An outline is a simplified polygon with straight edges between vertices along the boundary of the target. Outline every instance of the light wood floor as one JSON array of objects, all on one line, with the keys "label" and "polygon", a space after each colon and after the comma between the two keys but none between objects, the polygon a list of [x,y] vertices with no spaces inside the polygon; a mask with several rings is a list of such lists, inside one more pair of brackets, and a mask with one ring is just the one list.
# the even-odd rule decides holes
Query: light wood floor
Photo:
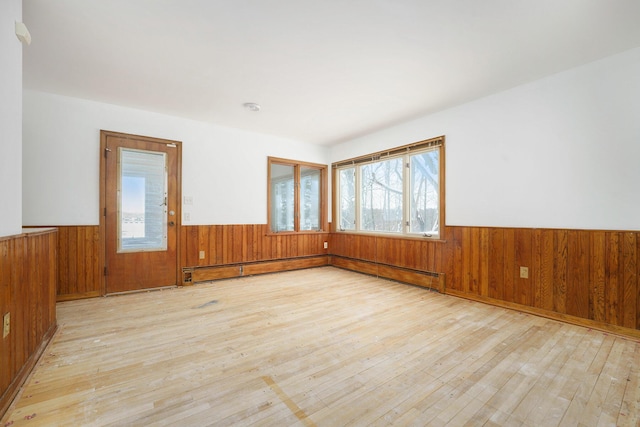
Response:
[{"label": "light wood floor", "polygon": [[1,422],[0,426],[135,426],[172,425],[367,426],[371,425],[460,426],[640,425],[640,343],[605,333],[435,293],[419,288],[328,267],[316,269],[229,280],[184,288],[70,302],[58,304],[59,331],[17,400]]}]

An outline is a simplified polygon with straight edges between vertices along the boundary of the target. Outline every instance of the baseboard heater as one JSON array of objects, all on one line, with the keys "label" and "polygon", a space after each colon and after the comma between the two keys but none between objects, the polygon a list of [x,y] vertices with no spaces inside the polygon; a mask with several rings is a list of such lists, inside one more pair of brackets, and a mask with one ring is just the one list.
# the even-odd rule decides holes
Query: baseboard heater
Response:
[{"label": "baseboard heater", "polygon": [[246,276],[317,267],[325,266],[329,265],[328,255],[314,256],[261,261],[246,263],[240,263],[210,266],[200,266],[186,267],[182,269],[183,277],[182,279],[183,285],[189,285],[201,282]]},{"label": "baseboard heater", "polygon": [[441,293],[445,293],[445,274],[434,272],[418,270],[402,267],[358,259],[332,255],[329,263],[330,265],[374,276],[393,280],[427,288]]}]

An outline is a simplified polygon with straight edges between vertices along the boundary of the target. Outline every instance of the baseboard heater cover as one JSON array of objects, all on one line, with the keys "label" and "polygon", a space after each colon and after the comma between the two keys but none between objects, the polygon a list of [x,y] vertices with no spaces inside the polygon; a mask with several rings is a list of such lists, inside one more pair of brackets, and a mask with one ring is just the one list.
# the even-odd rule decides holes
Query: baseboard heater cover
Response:
[{"label": "baseboard heater cover", "polygon": [[267,260],[254,262],[208,266],[202,266],[186,267],[182,269],[183,273],[183,285],[189,285],[201,282],[230,278],[247,276],[300,269],[311,268],[329,265],[328,256],[325,255],[314,256],[273,260]]},{"label": "baseboard heater cover", "polygon": [[430,289],[441,293],[445,293],[445,274],[431,271],[419,270],[358,259],[340,256],[332,255],[330,265],[382,278],[389,279]]}]

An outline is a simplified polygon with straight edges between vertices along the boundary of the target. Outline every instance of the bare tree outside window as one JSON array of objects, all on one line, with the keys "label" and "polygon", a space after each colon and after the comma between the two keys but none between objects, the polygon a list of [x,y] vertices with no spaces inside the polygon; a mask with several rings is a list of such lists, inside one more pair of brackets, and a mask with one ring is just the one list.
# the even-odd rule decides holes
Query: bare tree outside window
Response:
[{"label": "bare tree outside window", "polygon": [[440,237],[443,207],[443,196],[444,137],[440,137],[345,161],[334,163],[337,194],[336,203],[337,231],[392,233],[425,237]]},{"label": "bare tree outside window", "polygon": [[300,191],[301,195],[300,206],[300,230],[321,230],[321,224],[320,210],[321,204],[321,171],[316,168],[303,167],[301,169],[301,186]]},{"label": "bare tree outside window", "polygon": [[339,209],[340,227],[341,230],[355,230],[356,226],[356,170],[355,166],[350,168],[342,169],[339,172],[339,179],[340,191],[339,189],[340,199]]},{"label": "bare tree outside window", "polygon": [[418,233],[437,234],[439,231],[439,174],[438,170],[439,160],[439,150],[432,150],[430,151],[410,156],[411,189],[410,192],[411,199],[410,210],[410,233]]},{"label": "bare tree outside window", "polygon": [[364,165],[361,169],[362,178],[361,193],[361,201],[362,229],[368,231],[402,232],[403,208],[403,174],[402,157]]}]

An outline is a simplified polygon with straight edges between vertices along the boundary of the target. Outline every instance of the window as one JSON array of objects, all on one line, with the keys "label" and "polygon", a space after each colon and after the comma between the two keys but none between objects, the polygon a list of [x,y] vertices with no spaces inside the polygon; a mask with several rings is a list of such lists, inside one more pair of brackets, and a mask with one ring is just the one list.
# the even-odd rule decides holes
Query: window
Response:
[{"label": "window", "polygon": [[167,250],[167,186],[166,153],[130,149],[118,147],[118,179],[117,187],[118,201],[118,253],[129,252]]},{"label": "window", "polygon": [[338,231],[349,231],[432,237],[439,238],[444,204],[443,199],[444,137],[440,137],[340,162],[334,164],[336,185],[336,222]]},{"label": "window", "polygon": [[268,191],[269,209],[268,219],[270,231],[275,233],[286,232],[302,232],[325,231],[327,227],[327,220],[325,210],[327,172],[328,166],[268,157],[269,183]]}]

